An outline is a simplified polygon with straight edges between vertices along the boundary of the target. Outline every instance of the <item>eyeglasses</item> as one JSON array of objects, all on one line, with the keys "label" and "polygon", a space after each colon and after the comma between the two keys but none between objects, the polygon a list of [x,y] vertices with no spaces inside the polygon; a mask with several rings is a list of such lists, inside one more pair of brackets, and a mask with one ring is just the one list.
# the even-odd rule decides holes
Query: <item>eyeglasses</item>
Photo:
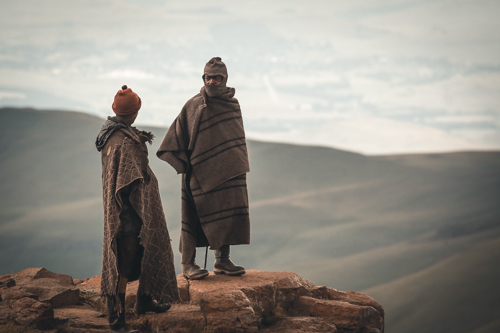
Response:
[{"label": "eyeglasses", "polygon": [[222,82],[223,78],[221,75],[217,75],[213,76],[205,75],[205,81],[206,83],[210,83],[210,81],[212,81],[218,84],[218,83]]}]

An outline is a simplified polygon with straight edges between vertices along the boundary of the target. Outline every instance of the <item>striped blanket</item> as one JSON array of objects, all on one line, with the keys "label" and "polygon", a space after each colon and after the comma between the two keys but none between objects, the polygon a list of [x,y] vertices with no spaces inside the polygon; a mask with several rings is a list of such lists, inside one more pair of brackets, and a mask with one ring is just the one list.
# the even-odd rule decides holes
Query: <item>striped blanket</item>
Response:
[{"label": "striped blanket", "polygon": [[177,172],[182,175],[182,227],[180,247],[182,253],[182,246],[194,243],[198,246],[209,246],[214,250],[223,245],[250,244],[250,228],[246,174],[249,170],[247,147],[239,103],[234,97],[234,89],[229,87],[224,95],[208,98],[203,87],[199,93],[187,102],[168,130],[157,152],[158,157],[172,165]]}]

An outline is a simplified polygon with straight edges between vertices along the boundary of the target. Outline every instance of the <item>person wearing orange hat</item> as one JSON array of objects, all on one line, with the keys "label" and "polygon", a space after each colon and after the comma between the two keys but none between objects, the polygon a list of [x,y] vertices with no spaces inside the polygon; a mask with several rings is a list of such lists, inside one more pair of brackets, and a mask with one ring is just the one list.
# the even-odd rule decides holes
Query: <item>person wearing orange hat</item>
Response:
[{"label": "person wearing orange hat", "polygon": [[146,142],[152,143],[153,133],[139,130],[131,126],[135,121],[141,106],[141,100],[137,94],[125,85],[116,94],[112,107],[115,117],[108,117],[96,139],[97,150],[101,152],[104,216],[103,256],[101,286],[101,295],[107,302],[109,326],[112,332],[140,332],[128,328],[125,322],[125,297],[127,282],[139,280],[135,310],[139,315],[149,311],[158,312],[166,312],[173,302],[179,299],[172,248],[160,197],[157,179],[149,166]]}]

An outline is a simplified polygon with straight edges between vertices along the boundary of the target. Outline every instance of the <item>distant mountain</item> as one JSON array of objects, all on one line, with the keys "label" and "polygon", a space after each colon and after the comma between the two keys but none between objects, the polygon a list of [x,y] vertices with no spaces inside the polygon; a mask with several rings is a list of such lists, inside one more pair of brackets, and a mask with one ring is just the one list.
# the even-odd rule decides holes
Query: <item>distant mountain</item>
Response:
[{"label": "distant mountain", "polygon": [[[248,177],[252,236],[251,246],[233,246],[232,256],[237,263],[260,270],[291,270],[316,283],[339,289],[362,291],[372,296],[386,308],[386,324],[389,332],[444,332],[471,332],[472,322],[477,332],[498,332],[500,306],[495,300],[500,296],[498,259],[500,250],[500,151],[382,156],[368,156],[327,148],[248,141],[251,169]],[[2,185],[0,207],[0,274],[13,273],[28,267],[42,267],[78,278],[100,274],[102,242],[102,215],[100,154],[95,150],[94,141],[104,120],[83,113],[4,108],[0,112],[0,180]],[[150,148],[150,163],[160,182],[161,194],[174,247],[178,246],[180,210],[180,178],[170,166],[156,158],[155,154],[166,128],[141,128],[153,131],[157,139]],[[204,264],[204,249],[199,249],[197,262]],[[213,254],[209,253],[208,269],[212,268]],[[179,256],[176,252],[176,264],[180,269]]]},{"label": "distant mountain", "polygon": [[500,315],[498,303],[500,274],[499,264],[500,260],[500,234],[497,230],[491,239],[485,239],[472,246],[467,247],[429,267],[390,282],[364,290],[384,305],[388,320],[387,332],[397,332],[417,333],[424,332],[469,332],[473,333],[492,332],[500,332]]}]

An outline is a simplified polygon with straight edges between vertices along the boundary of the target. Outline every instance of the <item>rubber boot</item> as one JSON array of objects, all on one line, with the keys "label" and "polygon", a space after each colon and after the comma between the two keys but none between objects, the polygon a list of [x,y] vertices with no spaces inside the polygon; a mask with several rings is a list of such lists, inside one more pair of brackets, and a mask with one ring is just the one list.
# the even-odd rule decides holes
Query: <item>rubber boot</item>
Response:
[{"label": "rubber boot", "polygon": [[[111,301],[110,303],[110,298],[108,295],[108,314],[109,326],[112,333],[140,333],[140,330],[130,330],[127,326],[125,320],[125,293],[119,293],[118,296],[120,303],[121,310],[118,314],[114,305],[114,298],[111,297]],[[110,309],[110,304],[112,305]]]},{"label": "rubber boot", "polygon": [[135,312],[139,315],[149,312],[162,313],[168,311],[171,307],[171,303],[161,304],[152,299],[150,295],[142,293],[140,285],[139,286],[137,294],[137,299],[134,308]]},{"label": "rubber boot", "polygon": [[183,253],[181,254],[183,258],[188,258],[188,260],[181,262],[182,270],[183,275],[188,279],[195,280],[204,278],[209,275],[208,270],[202,268],[195,263],[196,249],[195,247],[194,249],[190,250],[191,253]]},{"label": "rubber boot", "polygon": [[215,249],[215,254],[214,273],[218,275],[221,274],[225,274],[231,276],[236,276],[240,275],[245,274],[245,270],[243,266],[236,265],[231,261],[229,257],[230,251],[230,245],[225,245],[216,250]]}]

